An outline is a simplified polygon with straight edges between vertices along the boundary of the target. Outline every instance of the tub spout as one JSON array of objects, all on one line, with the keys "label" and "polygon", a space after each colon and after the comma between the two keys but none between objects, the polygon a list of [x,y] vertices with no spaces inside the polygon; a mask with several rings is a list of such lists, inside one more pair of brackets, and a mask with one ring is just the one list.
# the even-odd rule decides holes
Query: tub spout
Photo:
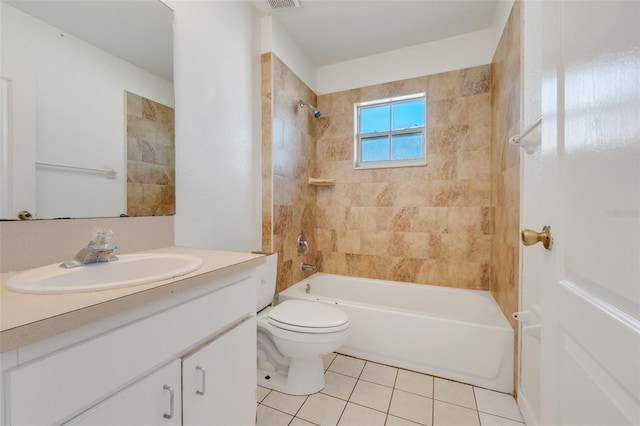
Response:
[{"label": "tub spout", "polygon": [[305,263],[301,263],[300,265],[300,269],[303,271],[308,271],[315,272],[317,271],[317,267],[314,265],[309,264]]}]

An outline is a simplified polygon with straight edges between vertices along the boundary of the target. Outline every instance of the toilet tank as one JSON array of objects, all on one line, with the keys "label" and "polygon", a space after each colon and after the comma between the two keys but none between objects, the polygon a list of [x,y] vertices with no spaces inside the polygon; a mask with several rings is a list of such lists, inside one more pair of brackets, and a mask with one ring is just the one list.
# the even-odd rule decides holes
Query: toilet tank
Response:
[{"label": "toilet tank", "polygon": [[266,259],[266,263],[260,266],[256,270],[257,284],[257,297],[256,312],[258,312],[270,304],[271,304],[276,290],[277,262],[277,253],[267,255]]}]

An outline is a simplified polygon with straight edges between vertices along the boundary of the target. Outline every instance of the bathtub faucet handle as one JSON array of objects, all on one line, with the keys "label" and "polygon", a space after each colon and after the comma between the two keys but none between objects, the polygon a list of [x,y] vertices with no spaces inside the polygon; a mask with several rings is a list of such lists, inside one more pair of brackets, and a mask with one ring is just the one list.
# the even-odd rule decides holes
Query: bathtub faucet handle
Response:
[{"label": "bathtub faucet handle", "polygon": [[303,254],[305,252],[309,249],[309,246],[305,236],[304,233],[300,233],[296,241],[297,251],[299,254]]}]

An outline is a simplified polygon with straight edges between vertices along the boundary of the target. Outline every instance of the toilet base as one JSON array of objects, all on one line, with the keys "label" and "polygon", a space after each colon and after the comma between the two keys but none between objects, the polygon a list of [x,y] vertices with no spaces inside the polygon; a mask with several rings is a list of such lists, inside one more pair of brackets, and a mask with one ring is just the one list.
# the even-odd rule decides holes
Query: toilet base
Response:
[{"label": "toilet base", "polygon": [[257,376],[258,385],[264,387],[278,391],[282,393],[293,395],[309,395],[320,391],[324,388],[325,384],[323,365],[322,357],[318,357],[306,359],[291,359],[289,366],[288,374],[276,371],[277,372],[266,371],[258,369]]}]

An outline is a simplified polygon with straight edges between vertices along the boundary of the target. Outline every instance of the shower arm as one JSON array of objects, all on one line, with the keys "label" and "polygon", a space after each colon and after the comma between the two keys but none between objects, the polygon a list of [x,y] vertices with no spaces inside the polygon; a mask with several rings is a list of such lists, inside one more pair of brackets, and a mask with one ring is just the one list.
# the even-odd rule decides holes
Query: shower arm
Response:
[{"label": "shower arm", "polygon": [[321,111],[311,104],[302,100],[300,100],[299,103],[300,108],[304,108],[306,106],[311,110],[314,116],[314,118],[319,118],[321,115]]}]

